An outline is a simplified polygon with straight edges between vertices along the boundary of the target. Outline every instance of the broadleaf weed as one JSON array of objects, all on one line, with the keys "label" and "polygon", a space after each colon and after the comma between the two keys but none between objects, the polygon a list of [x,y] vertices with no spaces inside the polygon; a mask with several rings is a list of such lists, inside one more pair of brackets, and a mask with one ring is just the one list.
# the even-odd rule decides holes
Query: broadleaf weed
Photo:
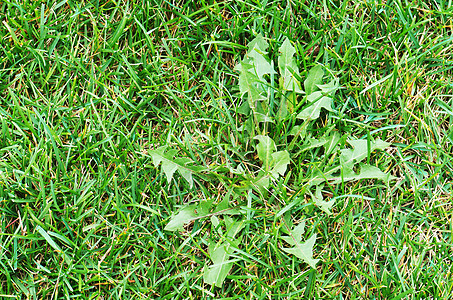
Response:
[{"label": "broadleaf weed", "polygon": [[[340,87],[338,78],[332,78],[326,84],[324,66],[318,65],[310,69],[301,89],[300,74],[295,57],[296,51],[289,39],[285,39],[279,50],[278,67],[281,75],[278,86],[269,86],[268,77],[276,73],[267,56],[268,43],[263,36],[259,35],[248,44],[248,50],[241,62],[234,69],[239,72],[239,87],[240,97],[237,112],[242,115],[244,122],[237,130],[246,136],[246,145],[255,145],[255,157],[244,162],[244,157],[238,158],[240,162],[256,168],[242,169],[241,164],[229,175],[242,177],[241,184],[228,187],[232,193],[239,197],[254,191],[265,201],[275,187],[271,183],[285,177],[289,164],[302,161],[310,154],[317,153],[315,166],[291,181],[290,186],[284,185],[289,190],[303,190],[313,204],[328,215],[332,214],[334,200],[325,200],[323,190],[329,186],[366,179],[377,179],[388,183],[395,178],[381,171],[378,167],[362,162],[375,150],[385,150],[390,144],[380,140],[370,140],[354,139],[334,127],[319,134],[313,129],[314,124],[336,112],[333,106],[336,92]],[[211,223],[212,230],[223,236],[218,242],[210,239],[208,252],[213,265],[206,266],[203,278],[206,283],[220,287],[234,265],[229,259],[235,248],[240,247],[241,233],[247,234],[242,226],[246,216],[245,210],[231,206],[228,197],[216,206],[212,201],[204,201],[194,205],[185,205],[178,213],[173,215],[164,230],[170,231],[184,230],[184,226],[195,220],[203,219]],[[193,161],[183,157],[175,158],[176,151],[161,147],[150,152],[154,165],[161,165],[169,183],[177,169],[192,187],[193,183],[192,174],[214,173],[213,169],[193,165]],[[290,235],[281,237],[292,249],[280,244],[280,249],[289,254],[294,255],[314,269],[319,260],[312,257],[316,239],[315,233],[303,243],[301,241],[304,230],[305,220],[292,230],[284,221],[288,228],[281,231]],[[286,121],[287,136],[292,136],[292,142],[277,145],[275,141],[281,139],[281,133],[273,128]],[[271,88],[282,96],[276,114],[270,107],[270,93]],[[352,148],[342,147],[341,143],[346,140]],[[303,120],[302,124],[289,126],[299,119]],[[234,226],[234,234],[229,233]]]}]

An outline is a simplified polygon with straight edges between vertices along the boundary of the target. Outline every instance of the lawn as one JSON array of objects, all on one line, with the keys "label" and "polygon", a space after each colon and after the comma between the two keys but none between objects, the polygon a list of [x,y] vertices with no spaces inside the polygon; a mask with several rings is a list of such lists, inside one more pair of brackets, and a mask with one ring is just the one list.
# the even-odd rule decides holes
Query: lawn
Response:
[{"label": "lawn", "polygon": [[150,0],[69,1],[0,0],[0,299],[453,299],[453,161],[453,6],[451,1],[340,1],[326,0],[156,1]]}]

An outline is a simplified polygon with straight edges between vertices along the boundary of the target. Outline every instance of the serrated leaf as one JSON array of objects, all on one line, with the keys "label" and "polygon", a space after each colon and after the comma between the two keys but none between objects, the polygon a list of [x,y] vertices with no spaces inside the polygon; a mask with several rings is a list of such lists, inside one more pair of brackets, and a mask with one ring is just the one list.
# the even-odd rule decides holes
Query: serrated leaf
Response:
[{"label": "serrated leaf", "polygon": [[289,135],[300,136],[302,138],[304,138],[306,136],[307,132],[307,128],[308,127],[304,126],[297,125],[293,127],[290,132]]},{"label": "serrated leaf", "polygon": [[284,119],[288,114],[293,114],[298,101],[297,100],[297,94],[294,92],[288,92],[290,93],[282,94],[282,96],[280,101],[279,108],[277,114],[277,119],[280,121]]},{"label": "serrated leaf", "polygon": [[266,196],[270,183],[270,179],[277,179],[279,175],[283,176],[286,172],[287,166],[290,162],[289,153],[285,150],[276,152],[272,152],[276,149],[274,141],[266,136],[258,136],[255,138],[260,139],[260,143],[257,146],[257,150],[259,158],[263,161],[263,170],[259,172],[258,176],[248,182],[244,182],[244,187],[249,187],[253,188],[262,194]]},{"label": "serrated leaf", "polygon": [[267,98],[259,88],[258,90],[257,83],[261,83],[258,77],[254,74],[247,70],[242,70],[239,76],[239,87],[241,95],[248,94],[248,100],[249,106],[252,110],[256,108],[256,103],[259,101],[263,101],[267,99]]},{"label": "serrated leaf", "polygon": [[228,247],[226,244],[222,244],[210,253],[210,257],[214,265],[209,266],[207,270],[204,272],[203,277],[205,283],[219,287],[221,287],[225,279],[232,267],[233,263],[228,261],[230,255]]},{"label": "serrated leaf", "polygon": [[[316,170],[311,174],[309,182],[309,187],[316,186],[320,185],[321,184],[326,181],[327,176],[324,173],[326,172],[321,172],[320,170]],[[341,167],[339,166],[334,169],[338,169]]]},{"label": "serrated leaf", "polygon": [[283,89],[287,91],[293,91],[298,93],[302,92],[299,82],[293,74],[299,75],[299,70],[297,65],[293,56],[296,52],[295,48],[291,44],[288,38],[286,38],[282,45],[279,49],[280,55],[278,59],[278,63],[280,72],[283,79]]},{"label": "serrated leaf", "polygon": [[333,78],[329,83],[325,84],[317,84],[317,87],[321,90],[323,94],[330,94],[332,97],[339,88],[339,79],[337,78]]},{"label": "serrated leaf", "polygon": [[[338,166],[330,167],[322,171],[315,171],[310,178],[310,186],[316,186],[327,180],[333,184],[364,179],[377,179],[382,180],[387,183],[396,178],[383,172],[379,168],[369,165],[361,163],[367,156],[368,154],[377,149],[383,150],[391,144],[381,140],[371,141],[369,152],[368,149],[368,144],[367,140],[350,140],[347,142],[355,148],[351,149],[342,149],[340,152],[340,163]],[[326,155],[330,155],[331,149],[337,147],[335,145],[340,138],[334,134],[331,139],[326,148]],[[359,164],[360,171],[357,174],[354,170],[354,166]]]},{"label": "serrated leaf", "polygon": [[212,212],[213,204],[213,200],[208,200],[202,201],[197,205],[187,205],[180,209],[178,213],[172,216],[169,222],[165,227],[164,230],[168,231],[172,231],[183,230],[184,226],[194,220],[199,219],[210,216],[214,214],[219,215],[235,215],[239,214],[237,209],[230,208],[229,201],[229,197],[225,197],[217,206]]},{"label": "serrated leaf", "polygon": [[309,95],[319,89],[317,85],[322,84],[322,80],[324,75],[324,71],[322,66],[321,65],[317,65],[310,70],[306,79],[304,82],[304,86],[305,92],[308,96]]},{"label": "serrated leaf", "polygon": [[[338,183],[358,180],[363,179],[379,179],[387,182],[396,178],[383,172],[379,168],[361,163],[367,156],[370,153],[377,149],[383,150],[391,144],[380,140],[369,141],[370,149],[368,149],[368,140],[348,140],[348,142],[354,149],[342,149],[340,152],[340,165],[330,170],[324,171],[327,179],[333,183]],[[325,180],[318,174],[313,177],[313,184],[324,181]],[[354,170],[354,166],[359,163],[360,170],[357,174]],[[337,175],[330,175],[337,172],[341,169],[341,173]]]},{"label": "serrated leaf", "polygon": [[313,103],[319,100],[324,96],[322,92],[320,91],[316,91],[312,93],[307,96],[307,100],[309,103]]},{"label": "serrated leaf", "polygon": [[218,246],[211,242],[208,248],[209,255],[211,260],[213,264],[208,267],[205,271],[203,275],[204,282],[208,284],[218,286],[216,287],[221,287],[226,277],[233,266],[233,262],[229,261],[229,257],[233,252],[233,247],[237,248],[240,243],[240,238],[231,243],[226,242]]},{"label": "serrated leaf", "polygon": [[[281,227],[280,228],[281,231],[287,234],[289,234],[291,233],[291,229],[293,224],[291,217],[291,213],[289,212],[285,212],[287,213],[283,213],[282,219],[283,223]],[[281,211],[279,214],[281,215]],[[300,242],[300,239],[299,240]]]},{"label": "serrated leaf", "polygon": [[289,154],[287,150],[275,152],[276,148],[275,142],[268,136],[259,135],[254,138],[260,140],[256,147],[258,156],[263,164],[262,172],[253,180],[252,185],[257,186],[262,193],[269,185],[271,175],[275,180],[279,175],[283,176],[286,172],[287,166],[290,162]]},{"label": "serrated leaf", "polygon": [[340,162],[343,168],[352,169],[354,166],[354,164],[359,162],[366,158],[368,154],[372,152],[377,149],[382,150],[392,144],[383,141],[379,139],[375,141],[370,141],[370,149],[368,153],[368,141],[361,139],[359,140],[348,140],[348,142],[354,149],[344,149],[340,151]]},{"label": "serrated leaf", "polygon": [[316,241],[316,234],[313,234],[305,243],[295,242],[295,243],[294,247],[290,248],[282,248],[282,250],[290,254],[292,254],[311,266],[312,268],[316,268],[316,263],[320,260],[318,259],[314,259],[313,256],[313,248]]},{"label": "serrated leaf", "polygon": [[254,118],[255,123],[266,122],[272,122],[273,120],[268,116],[267,105],[267,101],[269,97],[268,92],[269,88],[264,76],[267,74],[274,74],[273,61],[269,62],[266,56],[266,50],[268,46],[262,35],[259,35],[248,44],[249,49],[244,58],[235,68],[235,70],[239,71],[239,88],[241,96],[247,95],[247,101],[248,107],[244,103],[238,111],[245,114],[249,113],[248,109],[251,111]]},{"label": "serrated leaf", "polygon": [[324,146],[325,151],[325,155],[328,156],[335,151],[336,151],[339,146],[338,145],[339,139],[340,141],[340,136],[338,132],[335,131],[335,132],[328,137],[326,139],[326,143]]},{"label": "serrated leaf", "polygon": [[316,206],[317,206],[323,211],[330,215],[332,214],[331,209],[333,205],[335,202],[335,200],[325,201],[322,195],[322,191],[323,185],[320,185],[316,187],[316,191],[314,195],[312,193],[312,199]]},{"label": "serrated leaf", "polygon": [[290,245],[292,246],[296,245],[296,243],[300,242],[305,231],[305,221],[304,221],[300,223],[292,230],[291,231],[289,236],[281,236],[281,240],[282,239]]},{"label": "serrated leaf", "polygon": [[267,42],[261,34],[258,34],[253,40],[249,42],[247,46],[249,51],[253,49],[257,48],[264,52],[265,51],[266,51],[268,47],[268,43]]},{"label": "serrated leaf", "polygon": [[[170,169],[172,165],[176,165],[178,170],[180,174],[184,177],[191,187],[193,186],[192,174],[192,170],[189,169],[184,167],[185,166],[189,163],[194,162],[190,159],[186,158],[181,157],[183,158],[175,158],[173,161],[174,164],[169,163],[168,165]],[[165,167],[163,163],[162,166],[165,172]],[[167,175],[167,179],[168,181],[168,177]]]},{"label": "serrated leaf", "polygon": [[289,135],[291,135],[296,136],[299,132],[299,131],[303,130],[300,128],[303,128],[299,125],[295,125],[297,126],[293,126],[289,133]]},{"label": "serrated leaf", "polygon": [[230,195],[232,192],[232,190],[230,190],[225,196],[222,200],[216,207],[214,211],[214,213],[223,212],[222,214],[225,215],[235,215],[240,214],[239,210],[235,208],[230,208],[230,200],[229,202]]},{"label": "serrated leaf", "polygon": [[332,99],[328,97],[323,97],[317,101],[313,103],[307,107],[297,115],[297,118],[305,120],[307,119],[314,120],[318,118],[319,118],[320,113],[322,108],[323,108],[329,111],[333,111],[332,106],[331,108],[332,103]]},{"label": "serrated leaf", "polygon": [[326,138],[316,139],[315,138],[307,137],[304,141],[304,143],[299,152],[303,152],[311,149],[320,147],[325,145],[328,141]]},{"label": "serrated leaf", "polygon": [[343,182],[354,181],[365,179],[378,179],[387,182],[396,178],[396,177],[392,176],[389,174],[383,172],[377,167],[365,164],[359,164],[360,170],[358,173],[354,172],[351,168],[343,168],[343,174],[339,176],[329,176],[328,179],[333,181],[330,182],[334,184]]},{"label": "serrated leaf", "polygon": [[282,150],[284,151],[279,151],[272,154],[272,168],[271,172],[274,178],[277,178],[279,173],[282,177],[286,173],[287,167],[290,162],[290,158],[289,153],[287,150]]},{"label": "serrated leaf", "polygon": [[251,182],[252,186],[259,192],[263,195],[267,195],[268,188],[270,184],[270,179],[268,174],[264,174],[264,172],[258,175],[256,179]]},{"label": "serrated leaf", "polygon": [[215,210],[215,212],[225,210],[229,208],[229,199],[231,194],[231,190],[229,190],[225,196],[224,196],[222,200],[217,206]]},{"label": "serrated leaf", "polygon": [[165,226],[164,230],[168,231],[172,231],[183,230],[183,228],[184,224],[188,223],[192,220],[197,217],[196,209],[196,205],[188,205],[180,210],[176,215],[172,217],[169,223]]},{"label": "serrated leaf", "polygon": [[201,217],[209,215],[212,207],[213,205],[213,199],[209,200],[206,200],[202,201],[198,204],[197,211],[197,217]]},{"label": "serrated leaf", "polygon": [[261,135],[257,135],[254,139],[258,139],[259,141],[258,145],[256,146],[257,152],[259,159],[263,162],[264,170],[268,172],[270,165],[272,158],[272,154],[276,149],[275,143],[274,142],[270,137]]},{"label": "serrated leaf", "polygon": [[279,108],[277,112],[277,120],[280,122],[287,116],[289,112],[288,107],[288,102],[286,98],[282,96],[280,103]]},{"label": "serrated leaf", "polygon": [[171,149],[165,152],[167,146],[162,146],[154,150],[149,151],[151,157],[153,161],[154,166],[157,167],[162,163],[162,169],[166,175],[167,181],[170,183],[173,176],[176,171],[177,171],[184,177],[191,187],[193,186],[192,172],[196,171],[200,171],[204,168],[199,168],[187,166],[188,164],[194,162],[187,158],[172,158],[176,155],[177,151]]},{"label": "serrated leaf", "polygon": [[[248,106],[258,122],[272,122],[272,120],[264,114],[259,112],[260,110],[259,104],[263,101],[266,102],[268,96],[266,92],[262,87],[263,85],[257,75],[254,74],[247,70],[242,70],[239,76],[239,86],[241,95],[247,95],[247,102]],[[245,111],[244,109],[240,111]]]},{"label": "serrated leaf", "polygon": [[245,131],[251,133],[253,132],[254,125],[253,118],[252,116],[249,116],[243,123],[241,126],[236,129],[240,132],[241,132]]},{"label": "serrated leaf", "polygon": [[265,54],[260,51],[256,49],[254,49],[247,53],[247,56],[253,59],[253,64],[252,64],[257,76],[260,80],[263,80],[263,76],[266,74],[275,74],[275,72],[271,64],[272,63],[269,63],[264,55]]}]

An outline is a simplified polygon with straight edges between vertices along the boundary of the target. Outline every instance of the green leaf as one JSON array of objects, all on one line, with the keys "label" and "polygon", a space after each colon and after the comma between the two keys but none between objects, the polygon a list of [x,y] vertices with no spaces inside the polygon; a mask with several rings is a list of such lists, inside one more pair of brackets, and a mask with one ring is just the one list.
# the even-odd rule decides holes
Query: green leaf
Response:
[{"label": "green leaf", "polygon": [[236,129],[240,132],[244,132],[245,131],[249,133],[253,133],[254,131],[255,126],[254,125],[253,118],[254,117],[250,116],[246,118],[246,119],[241,126]]},{"label": "green leaf", "polygon": [[290,248],[282,248],[282,250],[290,254],[292,254],[311,266],[312,268],[316,268],[316,263],[320,260],[318,259],[314,259],[313,256],[313,249],[316,239],[316,234],[313,234],[305,243],[301,243],[295,239],[294,240],[294,247]]},{"label": "green leaf", "polygon": [[246,101],[244,101],[241,106],[237,109],[237,113],[239,113],[245,115],[249,115],[250,113],[250,107],[248,102]]},{"label": "green leaf", "polygon": [[293,127],[290,132],[289,135],[294,135],[292,136],[304,138],[307,134],[307,127],[305,126],[297,125]]},{"label": "green leaf", "polygon": [[205,283],[219,287],[221,287],[225,279],[232,267],[233,262],[229,260],[230,255],[234,252],[233,248],[238,248],[241,241],[241,238],[236,239],[231,241],[242,229],[245,225],[243,220],[239,221],[235,221],[229,217],[225,217],[225,222],[227,233],[226,232],[229,241],[219,245],[210,240],[208,247],[208,251],[211,260],[213,264],[208,267],[204,272],[203,276]]},{"label": "green leaf", "polygon": [[226,216],[224,218],[226,227],[226,231],[227,237],[232,238],[234,238],[242,229],[245,225],[245,224],[244,220],[238,221],[234,221],[234,219],[230,217]]},{"label": "green leaf", "polygon": [[[252,112],[255,118],[256,122],[274,122],[271,118],[266,115],[260,107],[260,102],[264,101],[265,104],[268,99],[267,93],[263,88],[264,84],[259,80],[258,76],[247,70],[242,70],[239,76],[239,86],[241,95],[247,95],[247,101],[248,107]],[[240,112],[245,112],[248,110],[242,104]],[[255,124],[256,126],[259,124]]]},{"label": "green leaf", "polygon": [[[224,215],[236,215],[240,214],[239,210],[235,208],[231,208],[230,203],[230,197],[233,192],[232,190],[229,190],[223,198],[221,202],[217,205],[214,211],[216,214],[221,212]],[[234,196],[233,199],[235,199]]]},{"label": "green leaf", "polygon": [[321,90],[323,94],[328,94],[332,96],[336,93],[335,92],[339,89],[339,80],[338,78],[334,78],[328,83],[323,85],[319,84],[317,84],[317,87]]},{"label": "green leaf", "polygon": [[279,151],[272,154],[272,168],[271,173],[274,178],[277,178],[279,174],[282,176],[286,173],[287,167],[290,162],[290,158],[289,153],[287,150],[282,150],[284,151]]},{"label": "green leaf", "polygon": [[324,138],[318,139],[320,140],[311,137],[307,137],[306,139],[305,137],[304,143],[299,152],[297,153],[300,153],[311,149],[320,147],[325,145],[328,141],[327,139],[323,137]]},{"label": "green leaf", "polygon": [[267,195],[268,188],[270,184],[270,178],[269,174],[262,172],[257,176],[257,178],[252,181],[251,184],[252,187],[263,195]]},{"label": "green leaf", "polygon": [[307,96],[307,100],[309,103],[313,103],[319,100],[324,96],[326,95],[321,91],[316,91]]},{"label": "green leaf", "polygon": [[256,145],[257,153],[259,158],[263,164],[262,169],[255,178],[243,182],[243,187],[249,187],[254,188],[261,193],[265,195],[269,186],[271,177],[276,180],[279,176],[279,175],[283,176],[286,172],[287,167],[290,162],[289,152],[285,150],[283,151],[273,152],[276,150],[276,146],[273,140],[267,136],[259,135],[254,138],[259,140],[257,147]]},{"label": "green leaf", "polygon": [[268,46],[268,44],[261,34],[258,34],[252,41],[248,43],[248,45],[249,51],[253,49],[258,49],[264,52],[265,51],[267,50]]},{"label": "green leaf", "polygon": [[306,79],[304,82],[305,94],[309,95],[319,89],[317,85],[322,84],[322,80],[324,75],[324,71],[322,66],[321,65],[317,65],[310,70]]},{"label": "green leaf", "polygon": [[213,200],[206,200],[202,201],[197,205],[187,205],[180,209],[178,213],[172,216],[169,222],[165,227],[164,230],[169,231],[175,231],[179,230],[182,231],[185,224],[187,224],[194,220],[204,218],[209,216],[218,215],[236,215],[240,213],[236,208],[231,208],[229,202],[231,192],[226,194],[222,201],[218,204],[213,211]]},{"label": "green leaf", "polygon": [[123,17],[120,24],[116,29],[114,32],[113,36],[108,40],[108,43],[113,46],[120,38],[124,33],[125,32],[124,28],[128,20],[128,16],[130,16],[130,14],[128,12],[128,6],[126,6]]},{"label": "green leaf", "polygon": [[331,107],[332,103],[332,98],[328,97],[321,97],[319,100],[313,103],[307,107],[297,115],[297,118],[305,120],[307,119],[314,120],[318,118],[319,118],[320,112],[322,108],[323,108],[329,111],[334,111]]},{"label": "green leaf", "polygon": [[202,201],[199,203],[196,212],[197,210],[197,217],[202,217],[206,216],[210,214],[213,202],[212,198],[211,200],[206,200]]},{"label": "green leaf", "polygon": [[257,87],[257,83],[260,83],[259,77],[251,72],[247,70],[242,70],[239,76],[239,87],[241,95],[248,94],[248,101],[249,105],[252,110],[256,109],[256,103],[259,101],[263,101],[267,99],[266,95],[264,95],[264,92]]},{"label": "green leaf", "polygon": [[328,137],[326,139],[326,143],[324,146],[325,152],[325,156],[329,156],[332,153],[336,151],[337,151],[338,145],[340,138],[340,136],[338,132],[336,131]]},{"label": "green leaf", "polygon": [[312,193],[312,199],[315,204],[316,205],[323,211],[330,215],[332,214],[331,209],[333,205],[335,202],[335,200],[325,201],[322,195],[322,191],[323,185],[318,185],[320,186],[316,186],[316,191],[314,195]]},{"label": "green leaf", "polygon": [[[348,140],[348,143],[353,146],[353,149],[342,149],[340,152],[340,165],[332,169],[325,171],[326,176],[322,176],[320,173],[313,177],[312,185],[318,184],[326,178],[334,184],[338,183],[364,179],[376,179],[383,180],[385,183],[396,178],[381,171],[379,168],[369,165],[361,163],[368,155],[370,153],[377,149],[383,150],[391,144],[380,140],[375,141],[359,140]],[[354,170],[354,166],[359,163],[360,172],[356,173]],[[339,172],[337,171],[341,171],[338,175],[331,175]],[[369,143],[370,148],[367,147]]]},{"label": "green leaf", "polygon": [[252,113],[255,123],[266,122],[273,122],[268,113],[267,104],[269,97],[269,88],[268,84],[264,78],[264,74],[274,74],[273,62],[269,62],[266,56],[267,43],[261,35],[259,35],[249,43],[249,49],[244,58],[235,68],[235,70],[239,71],[239,88],[241,96],[247,95],[248,108],[244,102],[238,111],[246,114],[250,112]]},{"label": "green leaf", "polygon": [[183,207],[176,215],[172,217],[169,223],[165,226],[164,230],[168,231],[172,231],[183,230],[183,226],[187,223],[196,218],[197,218],[196,207],[195,205],[190,205]]},{"label": "green leaf", "polygon": [[343,168],[352,169],[354,166],[354,164],[361,161],[367,157],[368,153],[370,153],[377,149],[382,150],[392,144],[383,141],[379,139],[375,141],[370,142],[370,148],[368,151],[368,141],[361,139],[359,140],[348,140],[348,142],[354,149],[344,149],[340,151],[340,162]]},{"label": "green leaf", "polygon": [[216,287],[221,287],[226,277],[233,266],[233,262],[229,261],[229,258],[233,251],[232,250],[229,243],[225,243],[218,246],[210,246],[215,243],[211,242],[208,249],[209,254],[211,260],[213,264],[209,266],[203,275],[204,282],[208,284],[218,286]]},{"label": "green leaf", "polygon": [[255,71],[255,73],[260,80],[263,80],[263,76],[266,74],[275,74],[275,72],[271,64],[269,63],[264,55],[266,54],[257,49],[253,49],[248,53],[247,54],[248,57],[253,58],[253,67]]},{"label": "green leaf", "polygon": [[293,56],[296,52],[295,48],[291,44],[288,38],[286,38],[279,50],[280,54],[278,61],[279,68],[281,75],[283,79],[283,89],[287,91],[293,91],[298,93],[302,92],[299,81],[296,78],[294,74],[299,75],[299,70],[297,65]]},{"label": "green leaf", "polygon": [[289,236],[280,236],[282,237],[279,237],[292,246],[295,246],[298,241],[301,241],[302,237],[305,231],[305,221],[304,221],[300,223],[292,230],[291,231]]},{"label": "green leaf", "polygon": [[259,135],[254,138],[259,140],[259,144],[256,146],[257,152],[259,159],[263,162],[264,170],[267,171],[269,170],[270,164],[272,160],[272,154],[276,149],[275,143],[274,142],[270,137],[261,135]]},{"label": "green leaf", "polygon": [[332,80],[332,81],[325,85],[316,85],[316,88],[320,87],[322,91],[314,91],[307,96],[307,101],[312,104],[308,106],[301,112],[297,116],[297,118],[314,120],[318,118],[322,108],[323,108],[329,111],[334,111],[332,108],[333,99],[329,96],[333,96],[338,88],[338,79],[336,78]]},{"label": "green leaf", "polygon": [[383,172],[377,167],[365,164],[359,164],[360,170],[358,173],[354,172],[352,168],[347,168],[347,167],[343,169],[343,173],[338,176],[329,176],[328,179],[333,181],[330,182],[334,184],[343,182],[354,181],[364,179],[378,179],[383,181],[387,183],[391,180],[397,179],[389,174]]},{"label": "green leaf", "polygon": [[280,102],[279,108],[277,112],[277,118],[278,122],[281,122],[287,116],[289,112],[288,101],[284,95],[282,95]]},{"label": "green leaf", "polygon": [[42,227],[38,225],[36,228],[37,231],[42,235],[47,242],[57,253],[61,253],[63,257],[63,258],[68,264],[72,264],[72,261],[70,257],[64,252],[62,250],[58,245],[51,237]]},{"label": "green leaf", "polygon": [[268,115],[256,112],[255,115],[257,122],[261,123],[262,122],[267,122],[272,123],[274,122],[273,119],[268,116]]},{"label": "green leaf", "polygon": [[280,102],[279,107],[277,114],[277,118],[280,122],[289,114],[293,114],[298,101],[297,100],[297,94],[294,92],[291,92],[283,94],[282,95]]},{"label": "green leaf", "polygon": [[192,172],[198,172],[204,169],[203,167],[191,167],[187,165],[193,161],[188,158],[172,158],[176,155],[177,151],[171,149],[165,152],[167,146],[162,146],[154,150],[150,150],[149,152],[152,159],[155,167],[158,167],[161,162],[162,164],[162,169],[166,175],[168,181],[170,184],[172,177],[177,170],[185,179],[189,184],[191,188],[193,185]]}]

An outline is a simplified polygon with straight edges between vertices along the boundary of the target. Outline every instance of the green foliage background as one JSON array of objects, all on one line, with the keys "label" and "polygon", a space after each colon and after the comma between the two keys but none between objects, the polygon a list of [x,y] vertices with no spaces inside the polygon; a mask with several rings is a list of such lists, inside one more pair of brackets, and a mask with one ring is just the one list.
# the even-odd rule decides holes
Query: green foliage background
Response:
[{"label": "green foliage background", "polygon": [[[452,9],[449,1],[180,1],[22,1],[0,1],[0,262],[0,297],[22,299],[150,299],[224,298],[239,299],[313,299],[449,299],[452,295],[452,140]],[[289,117],[266,129],[279,150],[288,149],[293,155],[286,174],[272,184],[272,192],[265,196],[255,191],[228,195],[230,204],[242,210],[245,219],[240,244],[230,258],[231,269],[221,287],[204,283],[203,273],[216,250],[208,245],[228,237],[226,220],[219,218],[221,234],[212,228],[216,218],[192,220],[180,233],[163,230],[182,205],[209,202],[219,205],[231,190],[244,188],[242,174],[258,173],[261,164],[255,150],[256,141],[239,129],[245,119],[237,112],[240,99],[236,66],[247,51],[247,43],[261,33],[269,44],[268,55],[277,70],[279,50],[286,38],[295,46],[295,63],[302,83],[311,68],[321,64],[331,78],[338,77],[340,88],[332,102],[337,114],[323,111],[318,119],[301,132],[305,138],[294,138],[291,131],[303,121]],[[323,198],[335,200],[331,216],[320,210],[309,193],[294,189],[293,182],[304,182],[311,171],[330,162],[319,162],[323,148],[305,149],[304,141],[340,132],[339,146],[348,149],[347,138],[382,140],[392,144],[386,151],[367,153],[367,162],[398,178],[390,185],[371,179],[339,184],[319,190]],[[170,183],[149,153],[163,145],[177,152],[179,158],[204,168],[217,168],[214,175],[198,170],[192,187],[178,172]],[[319,260],[316,269],[280,249],[289,247],[283,239],[304,222],[303,242],[315,235],[314,257]],[[276,113],[280,98],[277,91],[269,97],[269,108]],[[279,86],[278,77],[267,76],[271,86]],[[237,169],[239,161],[248,162],[242,170]],[[288,214],[276,215],[289,204]]]}]

